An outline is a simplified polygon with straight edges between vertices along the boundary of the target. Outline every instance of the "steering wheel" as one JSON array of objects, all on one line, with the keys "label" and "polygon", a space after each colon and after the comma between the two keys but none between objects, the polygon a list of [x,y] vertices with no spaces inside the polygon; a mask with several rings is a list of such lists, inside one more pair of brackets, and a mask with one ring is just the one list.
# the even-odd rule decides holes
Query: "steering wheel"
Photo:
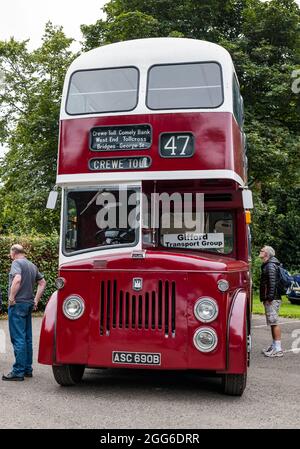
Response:
[{"label": "steering wheel", "polygon": [[112,228],[114,229],[109,229],[101,230],[97,231],[94,236],[95,240],[97,240],[101,239],[100,245],[109,245],[126,243],[128,240],[129,235],[130,237],[130,232],[131,230],[124,229],[120,229]]}]

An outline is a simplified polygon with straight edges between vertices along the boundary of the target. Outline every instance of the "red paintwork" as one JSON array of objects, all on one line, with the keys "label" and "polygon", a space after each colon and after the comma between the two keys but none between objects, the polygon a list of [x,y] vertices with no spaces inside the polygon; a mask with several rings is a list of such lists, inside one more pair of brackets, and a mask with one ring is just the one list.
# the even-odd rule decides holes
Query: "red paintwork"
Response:
[{"label": "red paintwork", "polygon": [[[82,364],[92,367],[132,367],[128,365],[112,365],[112,351],[147,352],[158,352],[162,354],[162,365],[150,369],[182,369],[209,370],[221,373],[246,373],[246,353],[245,316],[250,312],[250,283],[244,211],[240,210],[238,197],[233,196],[232,208],[236,207],[236,230],[237,249],[236,258],[208,253],[188,252],[184,250],[169,251],[158,248],[146,251],[146,259],[133,259],[130,251],[126,254],[120,254],[116,251],[107,256],[99,256],[81,261],[67,263],[61,266],[59,275],[66,280],[65,287],[52,297],[47,307],[41,333],[39,362],[46,364]],[[132,277],[142,277],[144,281],[142,294],[157,288],[157,281],[176,281],[176,334],[174,339],[171,335],[166,336],[157,329],[122,329],[116,328],[111,330],[109,335],[100,335],[100,283],[105,280],[117,280],[119,289],[132,293]],[[203,295],[217,299],[219,310],[218,319],[208,325],[216,330],[219,342],[215,350],[207,354],[199,352],[193,345],[193,335],[198,328],[206,325],[197,321],[193,313],[194,302]],[[85,302],[85,313],[79,320],[71,321],[64,316],[62,310],[63,300],[71,294],[81,295]],[[230,289],[227,293],[220,293],[217,288],[218,279],[225,279],[229,281]],[[56,323],[55,357],[52,355]],[[56,316],[56,300],[57,298],[57,318]]]},{"label": "red paintwork", "polygon": [[[143,259],[135,259],[131,257],[131,253],[129,250],[128,254],[120,254],[116,251],[104,257],[100,255],[96,258],[92,258],[81,261],[67,263],[61,266],[60,275],[64,277],[65,272],[77,270],[84,271],[90,271],[97,268],[97,260],[105,260],[105,269],[116,271],[125,271],[130,270],[146,272],[148,270],[177,272],[185,270],[199,272],[217,272],[224,273],[233,271],[234,272],[241,269],[246,270],[248,265],[244,262],[227,257],[220,254],[202,253],[192,251],[188,252],[184,250],[169,251],[160,249],[159,251],[147,250],[147,257]],[[103,263],[99,269],[103,271]]]},{"label": "red paintwork", "polygon": [[[166,180],[157,182],[157,191],[200,191],[206,193],[232,193],[232,202],[206,204],[207,208],[231,210],[235,217],[235,247],[231,256],[180,250],[168,250],[160,248],[146,249],[146,259],[133,259],[130,248],[127,254],[120,254],[114,249],[110,255],[102,256],[100,250],[98,256],[80,261],[66,263],[60,267],[59,275],[66,280],[65,287],[52,296],[46,310],[41,332],[39,362],[46,364],[81,364],[91,367],[139,367],[125,364],[112,364],[112,351],[141,352],[159,352],[162,356],[162,365],[147,367],[153,369],[187,369],[211,371],[222,373],[243,373],[247,371],[246,318],[250,313],[250,284],[247,233],[240,189],[233,180],[186,180],[171,182]],[[231,113],[215,112],[187,113],[153,114],[74,119],[61,121],[58,174],[73,174],[75,183],[77,173],[89,173],[88,160],[94,157],[110,157],[151,155],[152,165],[149,171],[220,170],[232,170],[245,180],[241,133]],[[133,277],[143,277],[143,290],[135,295],[142,295],[141,328],[134,326],[130,313],[128,329],[119,325],[111,327],[108,334],[100,332],[100,321],[102,294],[101,283],[116,282],[116,299],[120,291],[129,293],[130,299],[135,293],[132,289]],[[97,152],[89,151],[89,130],[96,126],[122,125],[151,124],[153,132],[152,148],[148,150]],[[159,297],[159,281],[164,285],[176,283],[176,332],[174,337],[170,331],[166,334],[159,329],[156,311],[154,329],[146,327],[145,300],[147,291]],[[192,158],[180,159],[164,159],[159,156],[158,145],[161,132],[192,132],[195,137],[195,154]],[[193,309],[195,301],[202,296],[211,296],[218,302],[219,314],[216,320],[208,324],[200,323],[194,316]],[[218,344],[214,351],[205,354],[198,351],[193,344],[194,333],[200,327],[212,327],[218,334]],[[66,318],[62,311],[63,300],[71,294],[77,294],[85,300],[85,312],[81,318],[73,321]],[[222,294],[217,287],[218,279],[228,279],[230,290]],[[142,190],[152,192],[152,181],[142,183]],[[117,324],[124,308],[122,312],[117,311]],[[104,320],[109,317],[105,309]],[[52,350],[55,338],[55,355]],[[111,304],[110,317],[114,313]],[[173,323],[169,318],[169,330]],[[165,310],[161,320],[165,320]]]},{"label": "red paintwork", "polygon": [[[200,256],[183,254],[170,255],[167,251],[163,252],[147,251],[147,257],[142,260],[132,259],[131,254],[119,256],[114,254],[106,258],[106,268],[95,268],[95,260],[91,259],[82,263],[71,263],[61,268],[60,275],[66,279],[66,286],[58,292],[57,324],[56,331],[56,363],[78,363],[93,367],[100,366],[112,367],[112,351],[157,352],[162,353],[162,365],[151,369],[184,369],[211,370],[221,372],[241,372],[244,368],[244,359],[239,353],[243,344],[239,337],[238,329],[239,305],[245,306],[245,301],[240,301],[239,295],[235,300],[230,323],[230,354],[228,371],[226,338],[232,299],[237,289],[243,284],[247,289],[249,282],[248,267],[247,263],[221,256],[217,258],[211,255]],[[100,282],[106,279],[117,279],[120,288],[132,292],[132,278],[138,276],[144,278],[144,291],[150,291],[157,280],[168,280],[176,282],[176,337],[166,336],[156,330],[144,329],[111,329],[110,336],[100,335],[99,327],[100,305]],[[204,354],[197,351],[193,345],[193,337],[195,330],[204,325],[196,320],[193,313],[194,302],[202,295],[212,296],[217,300],[219,307],[219,318],[208,325],[216,330],[219,337],[219,344],[212,353]],[[86,310],[82,318],[75,321],[68,320],[62,313],[62,303],[70,293],[76,293],[85,300]],[[217,290],[217,281],[222,278],[230,281],[230,292],[223,294]],[[51,353],[40,349],[39,363],[52,364]],[[41,347],[49,346],[53,329],[53,317],[52,319],[52,332],[43,324],[43,333],[50,338],[41,340]],[[55,310],[51,308],[46,310],[46,315]],[[232,363],[231,349],[234,355]],[[131,367],[127,365],[116,365],[126,367]]]},{"label": "red paintwork", "polygon": [[[243,156],[241,134],[236,122],[231,113],[214,112],[188,113],[182,113],[153,114],[122,116],[113,116],[92,118],[70,119],[61,121],[58,171],[59,175],[67,174],[90,173],[88,166],[88,160],[97,157],[142,156],[146,155],[152,157],[152,166],[144,171],[209,170],[225,169],[234,171],[244,180]],[[96,126],[103,126],[124,125],[149,123],[152,127],[152,147],[148,150],[118,151],[98,152],[89,150],[89,135],[90,129]],[[159,135],[164,132],[193,132],[195,139],[195,155],[190,158],[171,159],[159,157]]]},{"label": "red paintwork", "polygon": [[55,330],[57,311],[57,292],[53,293],[48,302],[46,308],[42,323],[40,335],[40,341],[38,358],[38,362],[40,363],[52,365],[55,360]]},{"label": "red paintwork", "polygon": [[241,290],[237,292],[233,301],[232,309],[229,318],[228,354],[228,365],[227,372],[232,373],[241,374],[247,371],[247,299],[246,292]]}]

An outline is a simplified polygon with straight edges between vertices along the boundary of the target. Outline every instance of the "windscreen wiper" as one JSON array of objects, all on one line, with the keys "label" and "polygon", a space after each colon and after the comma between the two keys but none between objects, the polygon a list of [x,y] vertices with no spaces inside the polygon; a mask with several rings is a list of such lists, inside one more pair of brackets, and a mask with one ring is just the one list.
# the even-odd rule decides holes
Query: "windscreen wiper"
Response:
[{"label": "windscreen wiper", "polygon": [[86,206],[80,213],[80,216],[86,211],[95,200],[99,194],[104,192],[106,190],[104,189],[100,189],[93,197]]}]

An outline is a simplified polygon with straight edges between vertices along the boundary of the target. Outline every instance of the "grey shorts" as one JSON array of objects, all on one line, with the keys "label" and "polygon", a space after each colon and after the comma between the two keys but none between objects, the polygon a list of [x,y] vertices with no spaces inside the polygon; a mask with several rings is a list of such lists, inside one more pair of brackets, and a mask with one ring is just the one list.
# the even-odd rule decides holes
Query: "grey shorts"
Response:
[{"label": "grey shorts", "polygon": [[279,311],[281,303],[281,300],[273,300],[272,302],[268,304],[264,302],[264,303],[266,318],[267,325],[271,326],[273,325],[277,325],[278,323],[279,315]]}]

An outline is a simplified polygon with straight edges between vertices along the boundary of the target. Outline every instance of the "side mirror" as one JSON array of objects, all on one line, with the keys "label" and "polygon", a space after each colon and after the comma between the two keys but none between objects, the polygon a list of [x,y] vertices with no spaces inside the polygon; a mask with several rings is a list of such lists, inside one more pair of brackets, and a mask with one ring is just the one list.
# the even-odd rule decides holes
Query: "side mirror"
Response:
[{"label": "side mirror", "polygon": [[244,189],[242,192],[243,205],[244,209],[253,209],[253,202],[252,191],[247,189]]},{"label": "side mirror", "polygon": [[48,209],[55,209],[57,201],[58,195],[58,191],[54,190],[49,193],[48,199],[46,207]]}]

